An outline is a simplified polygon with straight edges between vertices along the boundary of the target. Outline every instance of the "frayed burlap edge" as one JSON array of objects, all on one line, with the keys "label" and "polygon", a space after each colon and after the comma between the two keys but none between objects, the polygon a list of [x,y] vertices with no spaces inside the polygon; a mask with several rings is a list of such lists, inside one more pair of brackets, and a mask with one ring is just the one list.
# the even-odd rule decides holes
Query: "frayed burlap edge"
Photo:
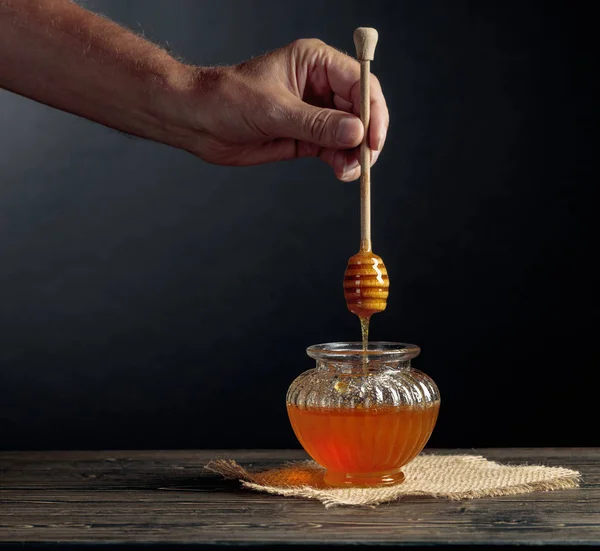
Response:
[{"label": "frayed burlap edge", "polygon": [[490,461],[481,456],[457,455],[420,455],[403,469],[407,480],[402,484],[384,487],[362,488],[335,488],[285,483],[291,478],[290,473],[302,472],[321,477],[324,470],[313,461],[290,463],[282,467],[254,473],[249,472],[233,460],[220,459],[209,462],[205,468],[226,478],[237,479],[247,488],[272,494],[293,497],[300,497],[319,500],[327,507],[339,505],[372,506],[400,499],[406,496],[426,496],[457,500],[514,495],[541,491],[564,490],[579,487],[580,473],[570,469],[537,465],[504,465]]}]

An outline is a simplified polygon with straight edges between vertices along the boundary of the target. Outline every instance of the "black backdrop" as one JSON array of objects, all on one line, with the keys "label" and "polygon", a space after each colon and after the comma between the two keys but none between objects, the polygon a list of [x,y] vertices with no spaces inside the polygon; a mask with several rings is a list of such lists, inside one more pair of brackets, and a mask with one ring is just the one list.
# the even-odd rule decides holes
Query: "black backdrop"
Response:
[{"label": "black backdrop", "polygon": [[[594,58],[592,18],[581,3],[517,2],[370,1],[368,17],[359,16],[359,1],[342,2],[97,0],[81,4],[119,21],[197,64],[231,64],[302,37],[317,37],[352,53],[352,29],[363,24],[379,28],[380,40],[373,70],[381,79],[392,115],[388,143],[373,173],[374,249],[387,261],[392,287],[387,311],[373,318],[372,338],[419,343],[424,352],[413,364],[431,375],[440,387],[444,403],[431,446],[479,446],[598,445],[600,440],[589,424],[596,414],[591,382],[597,368],[597,342],[592,329],[598,254],[591,189],[599,180],[591,159],[597,98],[591,87]],[[358,185],[337,182],[327,167],[314,160],[243,169],[210,166],[186,153],[123,135],[6,92],[0,92],[0,447],[5,448],[295,447],[283,404],[286,390],[293,377],[313,365],[303,350],[312,343],[359,338],[358,321],[346,311],[341,286],[346,260],[358,247]]]}]

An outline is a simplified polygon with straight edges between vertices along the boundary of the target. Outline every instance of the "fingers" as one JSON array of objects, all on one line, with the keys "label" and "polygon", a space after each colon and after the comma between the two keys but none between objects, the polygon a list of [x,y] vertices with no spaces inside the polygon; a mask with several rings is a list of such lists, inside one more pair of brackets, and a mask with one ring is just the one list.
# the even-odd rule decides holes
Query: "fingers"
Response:
[{"label": "fingers", "polygon": [[358,114],[353,112],[353,106],[352,102],[347,100],[336,94],[335,94],[333,99],[335,107],[339,110],[350,113],[355,113],[358,117]]},{"label": "fingers", "polygon": [[[361,173],[360,162],[360,148],[355,148],[351,150],[343,150],[323,149],[319,152],[318,156],[324,161],[332,167],[337,178],[345,182],[353,181],[359,178]],[[372,151],[371,160],[371,167],[375,164],[379,156],[380,151]]]},{"label": "fingers", "polygon": [[[385,99],[381,100],[371,98],[371,120],[369,134],[369,144],[372,149],[380,152],[383,148],[387,134],[387,130],[389,125],[389,115]],[[335,93],[333,100],[335,107],[339,110],[360,116],[360,109],[359,98],[356,99],[356,105],[336,94]],[[372,76],[372,81],[376,78]],[[371,87],[375,86],[374,82]]]},{"label": "fingers", "polygon": [[327,149],[323,149],[319,154],[319,158],[328,164],[332,167],[337,178],[344,181],[351,181],[350,176],[359,168],[359,148],[355,148],[351,150],[338,150],[329,148]]},{"label": "fingers", "polygon": [[[329,46],[323,46],[327,49],[325,54],[322,58],[325,66],[327,76],[331,89],[334,94],[334,103],[338,109],[349,112],[348,105],[352,105],[352,112],[358,116],[360,107],[360,65],[358,61]],[[380,152],[383,147],[389,125],[389,113],[380,83],[376,76],[370,75],[370,104],[371,116],[369,138],[369,147]]]},{"label": "fingers", "polygon": [[346,149],[355,147],[362,141],[363,133],[363,125],[358,117],[338,110],[318,108],[303,102],[294,97],[283,119],[278,121],[276,130],[278,137],[287,137],[314,144],[325,148]]},{"label": "fingers", "polygon": [[[219,159],[219,151],[214,151],[208,157],[217,164],[231,164],[239,166],[248,166],[305,157],[318,157],[332,167],[337,178],[345,182],[350,182],[358,179],[361,173],[360,162],[360,148],[358,147],[348,150],[341,150],[330,148],[323,148],[309,142],[304,142],[288,138],[281,138],[257,145],[251,148],[238,146],[234,151],[226,151],[225,154],[228,159],[233,155],[236,159],[235,163],[222,163]],[[375,164],[379,155],[379,151],[372,151],[371,167]],[[207,161],[207,154],[199,155]]]},{"label": "fingers", "polygon": [[[281,137],[289,137],[324,147],[339,149],[348,149],[357,146],[362,141],[363,127],[361,121],[355,116],[349,116],[343,113],[350,113],[357,110],[359,99],[353,103],[336,94],[333,100],[337,110],[319,108],[295,99],[284,120],[278,122],[277,135]],[[369,139],[371,149],[380,152],[384,145],[389,123],[389,115],[385,101],[382,97],[371,101],[371,119]]]},{"label": "fingers", "polygon": [[[379,152],[383,149],[385,142],[389,125],[389,112],[378,80],[372,75],[370,80],[372,93],[370,106],[371,114],[371,120],[369,130],[369,144],[372,149]],[[377,89],[380,93],[373,95],[373,89]]]}]

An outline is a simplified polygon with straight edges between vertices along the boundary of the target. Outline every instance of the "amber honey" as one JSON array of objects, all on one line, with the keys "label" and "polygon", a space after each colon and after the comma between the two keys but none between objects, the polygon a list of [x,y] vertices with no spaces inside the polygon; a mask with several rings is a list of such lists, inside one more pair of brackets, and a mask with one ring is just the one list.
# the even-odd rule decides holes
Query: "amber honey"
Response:
[{"label": "amber honey", "polygon": [[368,320],[374,314],[385,310],[389,293],[389,275],[381,257],[369,251],[361,251],[350,258],[344,276],[343,286],[345,299],[348,309],[360,318]]},{"label": "amber honey", "polygon": [[288,404],[288,412],[295,434],[302,445],[315,461],[327,469],[325,480],[327,484],[336,486],[351,485],[361,485],[366,486],[399,483],[405,478],[399,468],[409,462],[423,449],[433,430],[439,410],[439,401],[421,407],[407,406],[385,406],[373,408],[301,408]]}]

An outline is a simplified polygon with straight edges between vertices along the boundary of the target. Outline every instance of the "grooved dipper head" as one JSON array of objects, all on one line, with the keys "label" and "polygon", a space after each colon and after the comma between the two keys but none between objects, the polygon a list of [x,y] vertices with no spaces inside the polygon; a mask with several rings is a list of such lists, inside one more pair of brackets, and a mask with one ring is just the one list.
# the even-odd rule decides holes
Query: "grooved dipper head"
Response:
[{"label": "grooved dipper head", "polygon": [[373,314],[385,310],[389,293],[389,277],[385,266],[381,257],[371,252],[360,252],[349,259],[344,278],[344,294],[347,306],[350,311],[362,318],[368,318]]}]

